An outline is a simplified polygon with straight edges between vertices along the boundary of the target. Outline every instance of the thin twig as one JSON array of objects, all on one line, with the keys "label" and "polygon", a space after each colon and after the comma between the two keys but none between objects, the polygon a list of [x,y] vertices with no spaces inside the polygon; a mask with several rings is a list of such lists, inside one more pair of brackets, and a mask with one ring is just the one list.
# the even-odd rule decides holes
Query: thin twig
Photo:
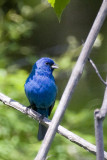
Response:
[{"label": "thin twig", "polygon": [[[13,100],[7,96],[1,93],[0,94],[0,101],[4,103],[4,104],[9,106],[25,114],[26,114],[30,117],[36,120],[41,122],[41,123],[47,127],[51,124],[51,121],[48,119],[47,118],[41,119],[41,115],[33,110],[29,108],[28,108],[25,106],[16,101]],[[57,133],[58,133],[62,136],[63,136],[70,141],[78,145],[88,151],[92,153],[92,154],[96,154],[96,146],[85,140],[72,132],[66,129],[60,125],[58,127]],[[107,160],[107,152],[105,152],[104,155],[105,159]]]},{"label": "thin twig", "polygon": [[50,148],[50,146],[53,140],[56,133],[58,127],[64,114],[67,107],[69,101],[72,96],[74,89],[76,86],[82,74],[83,69],[88,58],[95,40],[105,19],[107,14],[107,0],[103,0],[103,2],[97,16],[93,25],[87,38],[80,55],[74,68],[70,78],[64,92],[60,101],[57,109],[53,117],[52,121],[52,125],[50,125],[48,129],[46,134],[39,151],[35,159],[36,160],[45,160],[47,155]]},{"label": "thin twig", "polygon": [[[97,157],[97,160],[104,160],[104,151],[103,136],[103,121],[107,113],[107,85],[105,90],[103,102],[101,108],[102,109],[96,109],[94,113],[96,114],[94,114],[95,120],[95,134],[96,140],[97,154],[96,153]],[[106,82],[107,84],[107,79]]]},{"label": "thin twig", "polygon": [[91,64],[95,71],[97,75],[100,79],[103,84],[107,86],[107,82],[104,81],[97,68],[94,62],[89,58],[88,59],[88,60]]}]

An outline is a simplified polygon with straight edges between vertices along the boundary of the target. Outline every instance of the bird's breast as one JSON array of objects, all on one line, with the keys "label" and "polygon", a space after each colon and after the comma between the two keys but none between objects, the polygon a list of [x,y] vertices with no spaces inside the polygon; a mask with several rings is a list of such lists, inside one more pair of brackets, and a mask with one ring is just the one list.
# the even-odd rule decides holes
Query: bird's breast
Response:
[{"label": "bird's breast", "polygon": [[30,79],[25,86],[25,88],[26,94],[30,102],[35,104],[37,108],[49,108],[54,102],[56,97],[57,89],[55,82],[53,77],[41,76],[34,76],[33,79]]}]

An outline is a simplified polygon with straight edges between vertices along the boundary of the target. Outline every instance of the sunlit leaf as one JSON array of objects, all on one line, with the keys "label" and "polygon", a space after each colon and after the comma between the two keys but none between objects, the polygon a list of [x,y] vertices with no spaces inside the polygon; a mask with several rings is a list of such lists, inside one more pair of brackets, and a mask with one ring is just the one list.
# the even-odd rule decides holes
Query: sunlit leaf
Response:
[{"label": "sunlit leaf", "polygon": [[71,0],[48,0],[48,1],[54,9],[59,20],[60,21],[62,13],[65,8],[70,1]]}]

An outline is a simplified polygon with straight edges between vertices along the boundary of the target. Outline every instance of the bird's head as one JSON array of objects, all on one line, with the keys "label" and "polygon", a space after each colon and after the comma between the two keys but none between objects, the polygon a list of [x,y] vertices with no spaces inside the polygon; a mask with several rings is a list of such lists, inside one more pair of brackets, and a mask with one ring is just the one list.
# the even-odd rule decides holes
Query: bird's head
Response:
[{"label": "bird's head", "polygon": [[53,70],[58,68],[58,67],[55,62],[51,59],[46,57],[44,57],[40,59],[36,62],[36,66],[38,70],[39,69],[43,71],[49,72],[53,72]]}]

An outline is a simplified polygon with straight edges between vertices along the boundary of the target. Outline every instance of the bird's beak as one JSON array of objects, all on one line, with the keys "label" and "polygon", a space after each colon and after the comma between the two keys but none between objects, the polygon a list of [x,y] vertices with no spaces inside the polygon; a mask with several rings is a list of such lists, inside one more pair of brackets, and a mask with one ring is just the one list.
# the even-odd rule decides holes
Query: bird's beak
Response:
[{"label": "bird's beak", "polygon": [[53,69],[58,69],[59,68],[57,64],[54,63],[51,67]]}]

